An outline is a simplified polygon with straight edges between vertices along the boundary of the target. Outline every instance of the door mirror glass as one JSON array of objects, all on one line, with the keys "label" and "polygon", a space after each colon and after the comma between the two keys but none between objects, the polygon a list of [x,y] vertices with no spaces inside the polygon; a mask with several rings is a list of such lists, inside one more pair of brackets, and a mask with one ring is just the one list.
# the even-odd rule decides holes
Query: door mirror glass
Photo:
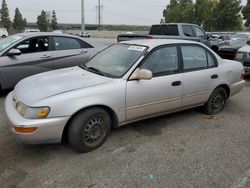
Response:
[{"label": "door mirror glass", "polygon": [[153,75],[151,71],[150,70],[137,68],[133,73],[130,78],[129,80],[151,80],[153,77]]},{"label": "door mirror glass", "polygon": [[9,56],[15,56],[20,55],[23,53],[18,49],[12,48],[14,49],[12,49],[6,54]]}]

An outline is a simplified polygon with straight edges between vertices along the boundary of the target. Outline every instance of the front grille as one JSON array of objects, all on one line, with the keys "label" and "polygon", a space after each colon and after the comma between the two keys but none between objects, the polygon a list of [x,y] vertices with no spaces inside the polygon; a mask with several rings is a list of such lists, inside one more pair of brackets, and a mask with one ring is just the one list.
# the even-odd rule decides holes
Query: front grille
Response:
[{"label": "front grille", "polygon": [[244,62],[243,65],[246,66],[250,66],[250,62]]},{"label": "front grille", "polygon": [[226,59],[234,60],[237,50],[219,50],[219,52],[218,53],[221,58]]}]

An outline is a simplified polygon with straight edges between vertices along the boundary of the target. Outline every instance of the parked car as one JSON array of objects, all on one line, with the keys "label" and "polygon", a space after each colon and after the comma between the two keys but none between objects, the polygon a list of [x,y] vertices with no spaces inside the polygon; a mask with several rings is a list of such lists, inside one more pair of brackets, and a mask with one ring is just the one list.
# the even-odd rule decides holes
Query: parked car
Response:
[{"label": "parked car", "polygon": [[119,127],[135,121],[190,108],[202,106],[205,113],[211,115],[221,112],[228,98],[241,91],[245,83],[243,79],[243,66],[240,62],[221,59],[217,54],[203,44],[184,40],[141,40],[115,44],[101,52],[81,66],[42,73],[25,79],[18,83],[13,92],[9,93],[6,99],[5,108],[10,124],[10,128],[17,139],[24,143],[59,143],[65,135],[70,145],[79,152],[87,152],[95,149],[102,145],[108,136],[112,127]]},{"label": "parked car", "polygon": [[239,61],[243,64],[245,73],[245,75],[248,75],[249,77],[250,73],[250,46],[243,46],[245,47],[241,47],[237,52],[235,58],[235,60]]},{"label": "parked car", "polygon": [[230,44],[231,36],[229,35],[220,35],[219,38],[219,46],[226,45]]},{"label": "parked car", "polygon": [[14,88],[17,82],[26,77],[39,73],[51,70],[74,66],[79,65],[94,56],[96,53],[104,48],[104,46],[99,46],[87,43],[80,38],[69,35],[60,34],[52,33],[42,33],[23,33],[11,36],[7,38],[0,41],[0,89],[9,89]]},{"label": "parked car", "polygon": [[8,32],[6,28],[0,28],[0,38],[6,38],[8,36]]},{"label": "parked car", "polygon": [[40,32],[40,30],[38,29],[27,29],[23,32],[26,33],[31,33],[36,32]]},{"label": "parked car", "polygon": [[86,38],[90,38],[90,34],[87,32],[81,32],[77,35],[80,37]]},{"label": "parked car", "polygon": [[200,26],[194,24],[184,23],[169,23],[165,24],[162,24],[152,25],[149,34],[122,34],[118,35],[117,40],[119,42],[131,40],[146,39],[179,39],[190,40],[204,43],[205,45],[209,46],[209,40],[208,42],[209,37],[205,32]]},{"label": "parked car", "polygon": [[230,41],[226,44],[223,45],[219,47],[218,53],[222,58],[227,59],[231,59],[231,60],[235,59],[236,51],[237,53],[238,49],[246,45],[250,44],[250,33],[244,32],[246,33],[237,33],[232,36]]}]

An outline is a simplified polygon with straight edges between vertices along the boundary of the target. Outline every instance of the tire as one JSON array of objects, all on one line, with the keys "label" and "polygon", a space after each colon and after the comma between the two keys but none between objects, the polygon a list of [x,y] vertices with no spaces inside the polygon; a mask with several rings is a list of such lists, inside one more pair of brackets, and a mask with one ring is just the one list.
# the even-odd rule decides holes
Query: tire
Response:
[{"label": "tire", "polygon": [[204,104],[203,109],[204,113],[208,114],[209,115],[214,115],[220,113],[224,108],[227,98],[227,94],[225,89],[221,87],[220,87],[216,89],[212,92],[212,93],[209,99],[205,105]]},{"label": "tire", "polygon": [[109,114],[104,109],[100,108],[92,108],[85,111],[79,112],[72,120],[69,127],[68,134],[68,140],[71,147],[77,151],[81,153],[83,153],[91,151],[96,149],[102,145],[105,141],[110,133],[111,127],[111,119]]}]

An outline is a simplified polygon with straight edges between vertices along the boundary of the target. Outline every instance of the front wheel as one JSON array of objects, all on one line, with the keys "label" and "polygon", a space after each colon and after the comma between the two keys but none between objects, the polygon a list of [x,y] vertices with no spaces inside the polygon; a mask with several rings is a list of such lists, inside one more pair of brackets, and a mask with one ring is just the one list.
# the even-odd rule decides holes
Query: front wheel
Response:
[{"label": "front wheel", "polygon": [[206,114],[210,115],[214,115],[220,113],[224,108],[227,98],[227,94],[225,89],[221,87],[218,88],[214,90],[206,104],[204,105],[203,110]]},{"label": "front wheel", "polygon": [[77,151],[82,153],[83,152],[88,152],[98,148],[99,147],[104,143],[110,132],[111,128],[111,119],[109,115],[104,109],[100,108],[92,108],[85,111],[83,111],[79,113],[75,116],[71,122],[68,132],[68,137],[69,143],[71,146],[73,148]]}]

